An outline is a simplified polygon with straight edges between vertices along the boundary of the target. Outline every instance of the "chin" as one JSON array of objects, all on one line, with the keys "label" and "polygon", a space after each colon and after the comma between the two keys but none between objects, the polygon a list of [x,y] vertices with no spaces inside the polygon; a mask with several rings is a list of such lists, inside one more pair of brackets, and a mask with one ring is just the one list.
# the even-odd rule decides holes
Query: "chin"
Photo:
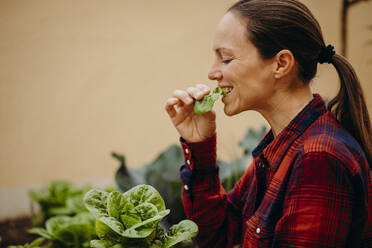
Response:
[{"label": "chin", "polygon": [[228,116],[233,116],[240,113],[242,111],[235,111],[237,110],[227,108],[226,104],[224,108],[224,113]]}]

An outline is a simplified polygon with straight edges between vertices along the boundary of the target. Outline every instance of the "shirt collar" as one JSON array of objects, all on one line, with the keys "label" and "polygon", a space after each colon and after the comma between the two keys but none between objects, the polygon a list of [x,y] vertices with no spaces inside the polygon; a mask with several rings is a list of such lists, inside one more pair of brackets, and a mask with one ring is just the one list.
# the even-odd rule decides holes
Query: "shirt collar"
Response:
[{"label": "shirt collar", "polygon": [[288,125],[286,128],[281,131],[275,139],[274,138],[272,130],[269,131],[254,150],[252,152],[253,158],[261,157],[263,156],[268,163],[272,170],[275,172],[278,166],[282,160],[284,155],[295,140],[304,133],[304,132],[316,119],[327,111],[325,104],[323,100],[319,94],[313,94],[314,97]]}]

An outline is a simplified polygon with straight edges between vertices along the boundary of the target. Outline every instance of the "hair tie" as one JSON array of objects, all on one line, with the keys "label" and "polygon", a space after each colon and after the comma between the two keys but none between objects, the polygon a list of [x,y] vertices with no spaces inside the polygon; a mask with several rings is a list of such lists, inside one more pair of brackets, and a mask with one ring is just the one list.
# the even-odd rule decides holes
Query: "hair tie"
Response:
[{"label": "hair tie", "polygon": [[334,46],[330,45],[326,46],[328,47],[322,47],[318,58],[318,62],[321,64],[326,63],[331,63],[332,62],[332,58],[335,53],[334,48]]}]

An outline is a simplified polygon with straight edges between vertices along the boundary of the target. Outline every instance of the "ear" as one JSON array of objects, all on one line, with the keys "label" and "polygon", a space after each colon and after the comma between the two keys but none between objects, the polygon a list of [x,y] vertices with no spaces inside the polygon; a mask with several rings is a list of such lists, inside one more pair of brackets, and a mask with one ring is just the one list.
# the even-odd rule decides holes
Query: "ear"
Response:
[{"label": "ear", "polygon": [[283,49],[275,55],[275,57],[274,62],[275,60],[274,76],[277,80],[278,79],[282,78],[292,72],[294,68],[295,63],[295,59],[291,51],[286,49]]}]

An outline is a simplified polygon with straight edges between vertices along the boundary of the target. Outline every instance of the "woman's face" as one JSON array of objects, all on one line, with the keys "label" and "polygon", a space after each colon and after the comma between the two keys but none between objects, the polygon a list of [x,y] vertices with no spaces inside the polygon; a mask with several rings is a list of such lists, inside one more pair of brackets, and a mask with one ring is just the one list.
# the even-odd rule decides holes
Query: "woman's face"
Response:
[{"label": "woman's face", "polygon": [[225,114],[231,116],[246,110],[255,110],[259,111],[265,109],[270,101],[270,97],[275,91],[273,74],[275,67],[274,59],[269,59],[265,60],[261,59],[260,55],[257,49],[247,38],[244,24],[238,15],[228,12],[222,19],[216,30],[213,45],[216,57],[214,62],[208,74],[209,80],[218,80],[218,85],[222,88],[231,89],[230,93],[223,97],[222,101],[225,105],[224,110]]}]

